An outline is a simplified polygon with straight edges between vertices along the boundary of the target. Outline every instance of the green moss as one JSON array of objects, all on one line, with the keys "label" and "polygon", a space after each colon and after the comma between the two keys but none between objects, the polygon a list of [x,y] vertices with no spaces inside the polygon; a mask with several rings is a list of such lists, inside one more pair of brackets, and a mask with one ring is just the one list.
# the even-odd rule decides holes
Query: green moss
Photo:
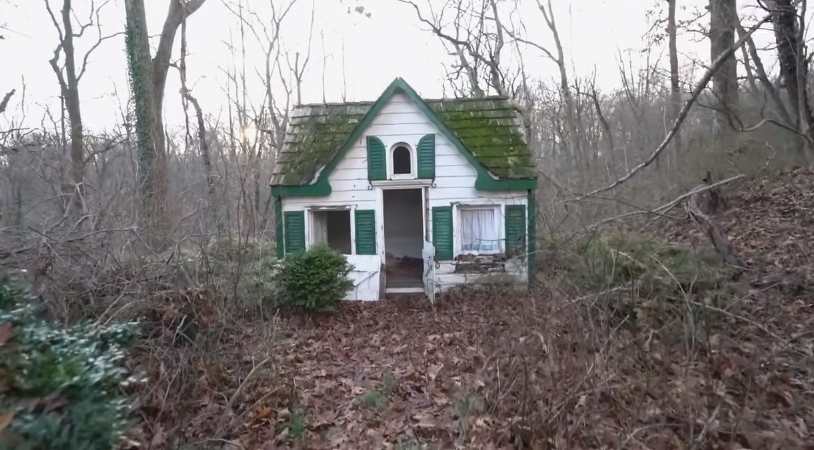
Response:
[{"label": "green moss", "polygon": [[316,174],[319,168],[329,163],[338,150],[353,131],[362,115],[342,113],[338,111],[336,107],[331,107],[338,113],[331,115],[318,115],[306,117],[292,124],[291,135],[296,136],[296,140],[288,143],[290,144],[280,156],[280,163],[284,163],[287,169],[284,178],[284,185],[296,185],[307,184]]},{"label": "green moss", "polygon": [[509,99],[497,98],[439,101],[429,101],[428,104],[438,117],[461,141],[473,154],[478,161],[500,178],[522,178],[533,177],[535,173],[530,151],[521,131],[522,123],[515,107]]}]

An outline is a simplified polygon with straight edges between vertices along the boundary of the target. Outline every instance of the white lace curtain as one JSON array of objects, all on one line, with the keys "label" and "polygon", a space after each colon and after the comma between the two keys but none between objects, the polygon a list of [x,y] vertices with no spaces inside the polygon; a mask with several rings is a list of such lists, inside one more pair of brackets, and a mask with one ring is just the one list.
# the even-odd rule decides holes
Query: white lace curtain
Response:
[{"label": "white lace curtain", "polygon": [[327,216],[325,212],[319,211],[314,211],[311,215],[311,244],[323,243],[327,243],[328,239],[327,232]]},{"label": "white lace curtain", "polygon": [[496,224],[496,209],[462,209],[460,214],[461,222],[459,227],[462,247],[462,252],[467,253],[494,253],[499,252],[499,233]]}]

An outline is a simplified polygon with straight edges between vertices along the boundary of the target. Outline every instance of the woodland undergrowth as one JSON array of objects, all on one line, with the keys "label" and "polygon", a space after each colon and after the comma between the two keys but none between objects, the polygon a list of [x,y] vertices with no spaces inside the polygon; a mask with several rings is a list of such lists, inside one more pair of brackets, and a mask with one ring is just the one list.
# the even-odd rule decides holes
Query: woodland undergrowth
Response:
[{"label": "woodland undergrowth", "polygon": [[277,289],[265,274],[275,264],[273,244],[248,240],[179,247],[160,255],[120,259],[117,268],[93,271],[96,281],[55,296],[41,288],[48,319],[69,324],[79,318],[101,325],[138,320],[140,335],[122,366],[146,381],[126,388],[133,407],[124,448],[346,448],[350,449],[489,448],[571,449],[588,448],[699,448],[796,449],[809,445],[814,419],[810,396],[814,388],[814,309],[814,266],[810,220],[814,215],[814,175],[801,169],[754,177],[741,184],[714,218],[746,266],[738,271],[724,263],[698,225],[675,209],[673,219],[634,220],[566,238],[552,234],[538,238],[536,287],[529,291],[473,290],[445,292],[433,306],[424,299],[401,297],[373,303],[343,302],[331,313],[307,316],[279,307]]}]

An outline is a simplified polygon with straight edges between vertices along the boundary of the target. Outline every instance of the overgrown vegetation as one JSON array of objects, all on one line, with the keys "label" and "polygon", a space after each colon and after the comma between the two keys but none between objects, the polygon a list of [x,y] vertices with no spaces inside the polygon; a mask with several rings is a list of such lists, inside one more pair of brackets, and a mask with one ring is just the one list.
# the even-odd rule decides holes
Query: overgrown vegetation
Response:
[{"label": "overgrown vegetation", "polygon": [[132,407],[132,399],[123,394],[123,389],[136,380],[121,367],[125,347],[135,335],[137,324],[129,323],[101,327],[87,322],[64,329],[40,319],[42,305],[37,299],[25,294],[10,278],[0,278],[0,449],[30,450],[71,449],[108,450],[117,447],[128,428],[128,415]]},{"label": "overgrown vegetation", "polygon": [[341,300],[354,285],[348,276],[353,269],[353,265],[349,263],[343,255],[323,244],[313,246],[306,251],[298,252],[288,255],[279,264],[274,278],[279,284],[286,304],[302,311],[309,312],[315,312],[332,310],[337,301]]},{"label": "overgrown vegetation", "polygon": [[256,313],[261,309],[272,310],[279,305],[280,296],[273,278],[277,262],[275,244],[269,240],[226,237],[196,246],[179,247],[168,251],[163,256],[168,260],[178,262],[195,285],[203,285],[227,298],[232,306],[241,312]]},{"label": "overgrown vegetation", "polygon": [[710,295],[706,299],[718,305],[719,287],[728,295],[724,286],[729,280],[727,276],[728,271],[717,254],[706,248],[700,253],[680,244],[668,242],[653,233],[611,231],[572,242],[572,249],[563,253],[571,255],[560,262],[568,279],[575,285],[580,293],[592,293],[598,296],[598,301],[611,315],[615,324],[622,324],[633,329],[639,329],[641,320],[651,320],[650,326],[662,325],[665,319],[678,313],[697,310],[686,305],[688,297]]},{"label": "overgrown vegetation", "polygon": [[[814,427],[814,338],[812,334],[814,177],[804,170],[776,172],[800,163],[812,147],[794,132],[799,115],[802,132],[812,135],[810,112],[796,110],[808,92],[793,83],[802,68],[773,64],[777,51],[786,63],[805,53],[804,24],[793,16],[805,4],[783,0],[773,12],[744,6],[738,18],[732,0],[711,2],[712,13],[670,0],[670,12],[654,11],[644,45],[629,56],[620,48],[618,73],[577,74],[556,23],[567,11],[559,2],[449,1],[438,11],[415,15],[450,51],[450,96],[506,95],[524,113],[527,139],[542,183],[537,195],[538,233],[582,238],[541,247],[537,289],[525,294],[494,287],[441,293],[432,307],[423,299],[397,298],[373,304],[335,303],[349,287],[349,266],[324,248],[278,260],[274,256],[275,203],[267,186],[276,159],[286,150],[286,127],[298,121],[288,106],[303,103],[318,55],[285,42],[289,4],[197,1],[171,2],[158,51],[151,55],[143,32],[137,49],[139,70],[151,72],[113,125],[76,121],[87,100],[75,89],[51,93],[40,118],[23,81],[0,90],[0,264],[31,280],[35,298],[15,296],[25,307],[0,310],[0,449],[111,448],[129,425],[126,446],[155,450],[205,448],[428,448],[808,449]],[[223,68],[227,112],[191,95],[202,68],[184,55],[201,51],[185,34],[197,6],[232,14],[231,60],[247,63]],[[710,215],[745,263],[736,283],[700,228],[683,216],[681,198],[711,172],[716,180],[742,174],[743,185],[728,184],[730,206]],[[57,77],[94,71],[92,50],[113,42],[96,26],[99,10],[78,12],[66,1],[53,66]],[[705,56],[698,62],[674,40],[712,31],[716,56],[730,51],[734,37],[747,34],[763,14],[774,14],[773,31],[764,23],[718,74],[690,72],[714,65]],[[123,356],[116,322],[139,316],[142,340]],[[542,55],[559,67],[558,80],[540,79],[524,62]],[[182,98],[162,94],[172,66],[181,74]],[[172,100],[195,106],[194,116],[160,117]],[[672,141],[664,141],[689,96],[698,94]],[[656,58],[662,37],[670,40],[670,77]],[[307,313],[333,308],[335,314],[307,318],[276,307],[286,303]],[[265,86],[260,96],[244,83],[257,70]],[[121,389],[134,380],[118,364],[149,378],[134,389]],[[426,1],[403,0],[409,13],[426,10]],[[130,32],[148,27],[130,8]],[[634,216],[661,217],[657,222],[617,224]],[[601,222],[609,227],[587,237],[583,231]],[[315,171],[307,149],[297,160]],[[172,36],[180,37],[181,58],[173,53]],[[14,45],[17,33],[4,33],[4,45]],[[693,81],[714,75],[711,89]],[[554,41],[536,40],[540,26]],[[134,33],[127,34],[132,63]],[[494,121],[510,119],[495,109]],[[263,53],[252,52],[252,35]]]},{"label": "overgrown vegetation", "polygon": [[651,233],[621,232],[609,232],[583,239],[575,242],[571,251],[576,253],[565,269],[584,288],[597,291],[622,287],[634,287],[642,295],[650,297],[677,291],[688,292],[694,288],[699,289],[715,287],[721,277],[723,270],[720,256],[714,253],[700,254],[680,244],[670,243]]}]

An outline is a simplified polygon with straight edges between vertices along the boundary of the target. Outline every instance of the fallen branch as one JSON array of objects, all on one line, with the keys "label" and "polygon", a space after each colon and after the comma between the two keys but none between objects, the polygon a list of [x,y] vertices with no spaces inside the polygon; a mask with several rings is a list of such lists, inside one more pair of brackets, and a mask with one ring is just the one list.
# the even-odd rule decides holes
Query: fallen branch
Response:
[{"label": "fallen branch", "polygon": [[699,196],[696,194],[692,199],[685,204],[685,208],[690,217],[696,222],[709,238],[718,253],[726,263],[737,270],[733,277],[736,279],[740,277],[744,266],[742,262],[726,236],[714,221],[706,214],[702,210],[698,202]]},{"label": "fallen branch", "polygon": [[678,205],[685,200],[697,194],[702,193],[743,178],[746,175],[740,174],[712,184],[699,186],[667,203],[652,210],[643,209],[639,211],[635,211],[608,218],[591,225],[588,229],[592,230],[604,224],[641,214],[649,214],[671,218],[675,217],[666,216],[667,212]]},{"label": "fallen branch", "polygon": [[577,197],[572,201],[578,201],[583,199],[612,189],[622,184],[630,179],[640,171],[654,162],[662,152],[666,149],[673,138],[678,132],[685,119],[686,119],[691,108],[701,94],[706,88],[712,77],[720,68],[762,25],[770,20],[771,15],[765,17],[748,30],[733,46],[729,48],[713,61],[710,67],[693,90],[691,96],[683,106],[671,129],[663,141],[651,155],[643,162],[636,166],[626,174],[611,184],[588,193]]},{"label": "fallen branch", "polygon": [[247,385],[257,371],[268,363],[272,361],[273,356],[269,356],[263,360],[252,369],[244,380],[239,386],[229,401],[219,421],[218,431],[216,435],[221,435],[224,427],[226,424],[226,419],[229,413]]}]

